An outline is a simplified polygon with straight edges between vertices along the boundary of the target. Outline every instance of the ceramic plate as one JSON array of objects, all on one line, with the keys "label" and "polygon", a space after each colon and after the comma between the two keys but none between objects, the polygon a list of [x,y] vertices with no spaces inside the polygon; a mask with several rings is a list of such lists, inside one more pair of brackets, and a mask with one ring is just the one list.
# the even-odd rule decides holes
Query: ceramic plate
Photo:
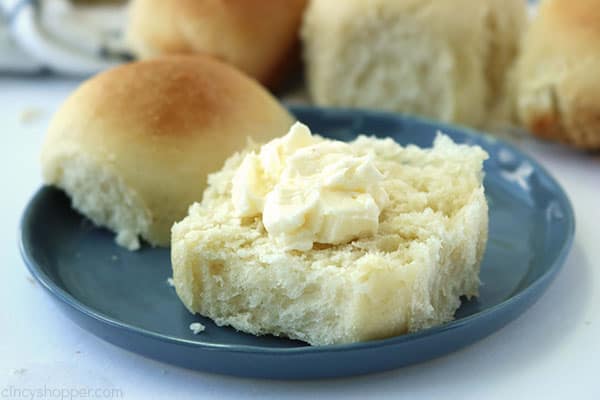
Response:
[{"label": "ceramic plate", "polygon": [[[439,129],[458,142],[481,145],[491,156],[485,164],[485,187],[489,203],[490,225],[489,241],[481,271],[481,293],[477,300],[463,302],[453,322],[420,332],[381,340],[353,344],[312,347],[301,342],[268,336],[257,337],[214,325],[210,320],[188,313],[166,281],[171,275],[169,250],[144,246],[140,251],[130,252],[115,245],[112,233],[94,226],[87,219],[71,209],[68,198],[59,190],[43,186],[34,196],[25,210],[21,228],[21,251],[26,264],[31,272],[58,302],[71,319],[92,333],[120,347],[166,362],[194,369],[241,376],[286,379],[302,379],[346,376],[386,370],[424,361],[455,351],[496,331],[523,312],[541,296],[563,263],[571,245],[574,231],[574,216],[569,200],[559,185],[538,163],[511,146],[492,137],[412,117],[355,110],[331,110],[306,107],[292,109],[299,119],[322,135],[348,141],[360,133],[393,137],[398,143],[429,147]],[[195,336],[189,329],[190,322],[203,322],[207,331]]]}]

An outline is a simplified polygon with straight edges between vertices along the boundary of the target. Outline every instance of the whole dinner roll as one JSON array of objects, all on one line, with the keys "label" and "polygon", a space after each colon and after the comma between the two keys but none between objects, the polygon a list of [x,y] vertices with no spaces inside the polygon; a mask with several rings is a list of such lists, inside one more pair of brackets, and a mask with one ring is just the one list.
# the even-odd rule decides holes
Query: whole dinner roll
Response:
[{"label": "whole dinner roll", "polygon": [[518,51],[520,37],[526,21],[526,9],[524,0],[438,0],[434,1],[412,0],[311,0],[306,11],[301,34],[303,42],[309,92],[314,101],[320,105],[371,108],[421,115],[441,120],[483,127],[492,118],[499,118],[493,114],[502,98],[505,76]]},{"label": "whole dinner roll", "polygon": [[260,85],[229,65],[205,56],[178,56],[128,64],[109,70],[83,83],[66,101],[55,115],[50,125],[41,154],[43,176],[45,183],[61,188],[70,196],[73,207],[91,219],[95,224],[109,228],[117,233],[116,242],[130,249],[138,249],[140,236],[155,246],[169,246],[171,225],[186,215],[188,206],[200,200],[207,183],[207,174],[220,169],[224,160],[234,152],[246,147],[249,138],[257,142],[264,142],[286,133],[293,121],[291,115]]},{"label": "whole dinner roll", "polygon": [[523,51],[516,70],[517,92],[517,112],[522,123],[531,132],[540,137],[560,141],[582,149],[596,150],[600,149],[600,0],[547,0],[541,4],[539,11],[524,39]]},{"label": "whole dinner roll", "polygon": [[278,82],[289,66],[293,65],[294,53],[297,49],[298,32],[306,0],[159,0],[133,0],[130,5],[128,26],[126,36],[132,51],[140,58],[147,58],[163,54],[188,53],[207,53],[232,64],[264,84],[272,86]]}]

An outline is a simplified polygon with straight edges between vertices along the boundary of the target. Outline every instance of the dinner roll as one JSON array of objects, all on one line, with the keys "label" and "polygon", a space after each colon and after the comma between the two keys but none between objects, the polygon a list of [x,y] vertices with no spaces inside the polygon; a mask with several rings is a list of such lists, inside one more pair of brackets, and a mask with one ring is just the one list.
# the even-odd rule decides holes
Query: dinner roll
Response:
[{"label": "dinner roll", "polygon": [[[310,250],[287,250],[272,238],[266,227],[264,216],[239,218],[233,198],[236,176],[252,149],[231,156],[220,171],[210,175],[209,184],[202,201],[190,207],[188,215],[173,226],[171,256],[175,289],[183,303],[191,312],[212,318],[218,326],[229,325],[241,331],[257,335],[271,334],[305,341],[313,345],[340,344],[384,338],[424,329],[450,321],[461,303],[460,296],[473,297],[479,294],[479,272],[488,237],[488,208],[482,183],[483,176],[482,163],[488,156],[480,147],[455,144],[448,136],[439,135],[432,148],[424,149],[411,145],[403,147],[392,140],[361,136],[348,144],[355,155],[369,158],[383,177],[381,184],[389,198],[380,215],[377,232],[360,236],[349,242],[335,244],[315,243]],[[347,203],[341,202],[342,208],[328,210],[341,212]]]},{"label": "dinner roll", "polygon": [[298,31],[306,0],[260,0],[238,1],[214,0],[133,0],[130,5],[127,39],[132,50],[139,58],[146,58],[162,54],[183,53],[207,53],[232,64],[264,84],[272,86],[278,82],[294,58],[297,42]]},{"label": "dinner roll", "polygon": [[534,20],[524,40],[523,51],[517,66],[517,111],[521,121],[528,130],[543,138],[558,140],[583,149],[600,149],[600,0],[549,0],[541,4],[538,15]]},{"label": "dinner roll", "polygon": [[205,56],[177,56],[123,65],[101,74],[82,84],[64,103],[51,122],[43,148],[41,158],[44,182],[62,188],[70,195],[73,207],[101,226],[108,227],[117,233],[117,242],[130,249],[138,249],[140,236],[153,245],[169,246],[171,224],[185,216],[189,205],[201,199],[208,173],[218,170],[230,154],[247,146],[247,138],[262,142],[285,133],[293,121],[287,111],[256,82],[224,63]]},{"label": "dinner roll", "polygon": [[345,1],[325,0],[312,0],[307,9],[301,33],[303,41],[309,92],[316,103],[322,105],[373,108],[421,115],[442,120],[483,127],[492,118],[502,94],[506,72],[518,51],[519,41],[526,19],[526,9],[524,0],[443,0],[433,1],[411,0],[349,0]]}]

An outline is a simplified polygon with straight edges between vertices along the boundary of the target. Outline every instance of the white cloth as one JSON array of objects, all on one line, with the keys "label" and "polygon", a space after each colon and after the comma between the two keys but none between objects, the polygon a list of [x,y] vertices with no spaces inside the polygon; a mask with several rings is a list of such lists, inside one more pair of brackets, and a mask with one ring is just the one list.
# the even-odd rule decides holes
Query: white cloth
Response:
[{"label": "white cloth", "polygon": [[122,37],[122,28],[125,22],[125,5],[77,6],[66,0],[0,0],[0,72],[23,73],[35,73],[47,70],[64,75],[86,76],[118,64],[131,58],[124,45]]}]

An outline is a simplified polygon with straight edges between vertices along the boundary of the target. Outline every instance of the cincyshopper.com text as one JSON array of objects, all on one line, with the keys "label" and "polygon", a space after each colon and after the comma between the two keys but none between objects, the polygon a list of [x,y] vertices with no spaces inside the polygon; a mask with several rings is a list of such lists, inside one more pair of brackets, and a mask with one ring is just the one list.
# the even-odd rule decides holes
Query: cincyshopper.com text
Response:
[{"label": "cincyshopper.com text", "polygon": [[0,387],[0,399],[25,399],[29,400],[42,399],[58,399],[62,400],[85,399],[123,399],[124,395],[123,391],[117,388],[83,387],[53,387],[45,385],[40,387],[20,387],[11,385],[6,387]]}]

